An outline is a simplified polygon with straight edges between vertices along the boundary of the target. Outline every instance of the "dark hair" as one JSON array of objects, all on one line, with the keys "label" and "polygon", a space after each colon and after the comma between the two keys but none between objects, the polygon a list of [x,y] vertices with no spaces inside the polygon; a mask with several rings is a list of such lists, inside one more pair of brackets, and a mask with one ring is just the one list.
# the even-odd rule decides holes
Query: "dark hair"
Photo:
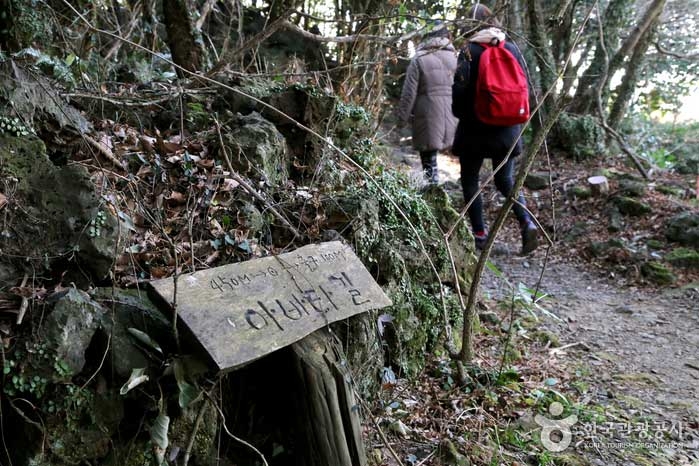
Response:
[{"label": "dark hair", "polygon": [[500,21],[497,19],[489,8],[479,3],[471,7],[468,12],[468,19],[477,21],[484,27],[489,27],[491,26],[500,27],[501,25]]}]

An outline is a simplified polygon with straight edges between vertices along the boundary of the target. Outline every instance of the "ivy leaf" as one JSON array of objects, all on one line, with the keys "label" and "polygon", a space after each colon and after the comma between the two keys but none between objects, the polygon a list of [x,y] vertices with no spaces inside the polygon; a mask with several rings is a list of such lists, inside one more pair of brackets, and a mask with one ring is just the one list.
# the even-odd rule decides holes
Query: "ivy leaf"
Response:
[{"label": "ivy leaf", "polygon": [[161,348],[150,336],[143,332],[135,328],[127,328],[128,332],[141,343],[146,346],[151,348],[159,353],[163,354],[163,350]]},{"label": "ivy leaf", "polygon": [[145,374],[146,368],[136,368],[131,370],[132,372],[127,382],[122,386],[120,390],[120,394],[123,395],[127,394],[130,390],[143,383],[149,380],[149,376]]},{"label": "ivy leaf", "polygon": [[187,374],[184,362],[180,359],[176,359],[173,364],[175,378],[178,386],[179,392],[178,400],[180,407],[184,409],[199,399],[201,392],[193,385],[186,381]]},{"label": "ivy leaf", "polygon": [[170,418],[164,414],[159,414],[155,420],[151,430],[151,440],[154,446],[154,452],[156,456],[158,465],[166,464],[165,461],[165,454],[169,443],[168,434]]}]

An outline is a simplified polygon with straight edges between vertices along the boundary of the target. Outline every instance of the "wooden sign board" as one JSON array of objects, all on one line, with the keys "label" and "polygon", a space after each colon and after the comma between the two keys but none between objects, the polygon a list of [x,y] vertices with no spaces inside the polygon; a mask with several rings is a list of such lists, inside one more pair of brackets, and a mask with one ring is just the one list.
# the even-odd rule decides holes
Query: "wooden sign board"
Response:
[{"label": "wooden sign board", "polygon": [[[185,274],[178,277],[176,306],[178,319],[184,322],[209,354],[220,371],[226,371],[254,360],[293,343],[326,325],[372,309],[382,308],[393,304],[349,247],[337,241],[305,246],[292,252]],[[166,302],[173,303],[174,280],[169,278],[151,282],[153,289]]]}]

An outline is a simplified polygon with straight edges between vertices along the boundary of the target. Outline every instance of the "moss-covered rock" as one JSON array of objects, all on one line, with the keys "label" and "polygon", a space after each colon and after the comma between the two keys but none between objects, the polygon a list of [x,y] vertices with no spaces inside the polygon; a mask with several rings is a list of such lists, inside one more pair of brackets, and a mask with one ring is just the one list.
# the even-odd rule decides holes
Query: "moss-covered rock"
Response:
[{"label": "moss-covered rock", "polygon": [[670,285],[676,281],[675,275],[661,263],[654,261],[650,261],[643,264],[641,268],[642,275],[652,282],[659,285]]},{"label": "moss-covered rock", "polygon": [[[183,457],[194,431],[194,427],[197,423],[197,417],[201,414],[202,418],[198,425],[192,444],[190,463],[194,466],[214,466],[217,462],[216,441],[218,413],[208,400],[204,399],[195,404],[190,408],[184,410],[181,415],[171,421],[168,434],[171,450],[178,449]],[[207,403],[203,407],[202,403]]]},{"label": "moss-covered rock", "polygon": [[685,194],[684,188],[678,186],[668,185],[664,185],[662,184],[655,187],[655,190],[661,193],[668,195],[679,197],[683,197]]},{"label": "moss-covered rock", "polygon": [[591,192],[590,188],[582,186],[573,186],[568,192],[571,197],[579,199],[587,199],[591,197]]},{"label": "moss-covered rock", "polygon": [[695,248],[699,247],[699,213],[695,212],[684,212],[669,219],[666,224],[666,235],[669,240],[691,247]]},{"label": "moss-covered rock", "polygon": [[548,188],[549,184],[549,172],[531,172],[527,174],[525,180],[524,185],[528,188],[532,190],[540,190]]},{"label": "moss-covered rock", "polygon": [[626,245],[621,239],[613,238],[603,242],[593,242],[587,246],[586,250],[588,254],[592,257],[600,257],[608,253],[612,250],[626,250]]},{"label": "moss-covered rock", "polygon": [[[391,204],[373,183],[350,186],[344,196],[328,200],[324,210],[330,228],[341,233],[354,244],[358,255],[393,300],[393,307],[382,311],[391,316],[391,324],[396,330],[388,352],[388,363],[397,366],[407,374],[414,374],[424,366],[426,353],[433,351],[439,342],[445,326],[445,317],[452,326],[460,323],[461,315],[456,287],[458,282],[462,293],[467,293],[471,268],[475,262],[473,239],[468,227],[463,221],[450,237],[450,247],[457,274],[454,275],[449,252],[443,240],[444,233],[458,220],[458,213],[453,208],[449,197],[440,187],[431,187],[421,193],[416,190],[405,176],[397,172],[384,171],[378,177],[378,182],[398,206]],[[398,209],[406,215],[415,229],[411,228]],[[443,283],[443,297],[438,283]]]},{"label": "moss-covered rock", "polygon": [[[274,185],[283,185],[288,178],[289,162],[287,155],[286,143],[283,136],[272,123],[254,111],[253,113],[244,116],[239,114],[229,122],[230,129],[223,134],[223,140],[228,157],[234,169],[243,175],[255,180],[264,180]],[[218,139],[216,135],[214,142]]]},{"label": "moss-covered rock", "polygon": [[554,135],[556,140],[556,144],[577,160],[600,156],[605,154],[604,136],[603,131],[592,116],[588,115],[577,115],[566,113],[562,113],[559,118],[554,129]]},{"label": "moss-covered rock", "polygon": [[[83,270],[91,273],[93,279],[101,280],[108,274],[114,261],[115,253],[119,251],[119,233],[118,220],[112,209],[98,196],[88,173],[83,167],[76,165],[61,167],[54,166],[47,156],[43,143],[34,136],[18,137],[0,134],[0,176],[6,180],[13,193],[11,208],[5,210],[6,231],[11,234],[0,237],[0,246],[5,254],[0,260],[17,273],[21,266],[33,265],[34,273],[58,259],[75,258]],[[32,258],[27,262],[12,262],[12,256]],[[70,276],[71,281],[79,282],[84,281],[84,275]]]},{"label": "moss-covered rock", "polygon": [[438,457],[441,465],[446,466],[470,466],[471,463],[467,457],[459,452],[455,445],[450,440],[446,439],[441,442],[438,451]]},{"label": "moss-covered rock", "polygon": [[[68,139],[75,139],[75,134],[82,134],[92,131],[92,126],[82,114],[75,108],[65,103],[65,99],[59,96],[54,82],[42,77],[34,70],[28,71],[22,66],[13,61],[0,61],[0,112],[6,107],[12,108],[12,114],[22,115],[22,119],[37,130],[44,127],[48,129],[47,134],[52,135],[61,132],[60,142],[64,145]],[[54,59],[34,49],[27,49],[23,58],[27,61],[34,61],[38,64],[50,62]],[[23,8],[22,10],[32,10],[32,8]],[[62,60],[55,60],[59,65]]]},{"label": "moss-covered rock", "polygon": [[699,154],[690,154],[692,155],[687,155],[679,159],[676,164],[676,169],[679,173],[689,175],[699,175]]},{"label": "moss-covered rock", "polygon": [[616,208],[623,214],[629,216],[641,216],[650,213],[652,210],[650,206],[636,199],[626,196],[619,196],[612,199],[612,201]]},{"label": "moss-covered rock", "polygon": [[642,197],[646,192],[647,188],[645,183],[637,181],[625,179],[619,180],[619,190],[622,195],[629,197]]},{"label": "moss-covered rock", "polygon": [[48,315],[45,322],[42,326],[42,339],[55,356],[62,369],[59,373],[54,374],[54,382],[65,382],[70,381],[72,377],[81,372],[85,363],[85,353],[95,333],[99,327],[101,319],[106,311],[103,307],[91,300],[87,294],[71,287],[65,295],[57,299],[52,311]]},{"label": "moss-covered rock", "polygon": [[665,259],[673,265],[690,269],[699,269],[699,253],[696,249],[686,248],[683,247],[675,249],[666,255]]},{"label": "moss-covered rock", "polygon": [[624,219],[622,214],[620,210],[615,206],[610,207],[606,212],[608,221],[607,226],[608,231],[613,232],[617,232],[622,230],[624,223]]},{"label": "moss-covered rock", "polygon": [[662,241],[655,239],[649,239],[646,241],[646,245],[649,249],[656,250],[660,250],[664,248],[666,244]]}]

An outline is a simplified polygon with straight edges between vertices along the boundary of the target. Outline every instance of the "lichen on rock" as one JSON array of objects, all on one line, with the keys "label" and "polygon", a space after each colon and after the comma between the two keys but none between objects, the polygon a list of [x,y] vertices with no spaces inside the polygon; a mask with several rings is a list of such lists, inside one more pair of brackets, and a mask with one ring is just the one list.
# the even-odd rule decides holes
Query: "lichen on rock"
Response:
[{"label": "lichen on rock", "polygon": [[[8,257],[27,257],[35,270],[50,266],[58,259],[68,260],[76,259],[81,268],[89,274],[88,279],[100,280],[107,276],[114,261],[120,242],[118,219],[109,205],[97,195],[95,188],[86,169],[78,165],[56,167],[48,158],[44,144],[35,136],[18,137],[5,134],[0,136],[0,175],[7,181],[2,189],[9,191],[5,229],[0,240],[0,246],[6,254],[1,260],[7,269],[2,281],[15,281],[23,265],[29,265],[24,261],[13,261]],[[78,282],[85,275],[73,279]]]}]

